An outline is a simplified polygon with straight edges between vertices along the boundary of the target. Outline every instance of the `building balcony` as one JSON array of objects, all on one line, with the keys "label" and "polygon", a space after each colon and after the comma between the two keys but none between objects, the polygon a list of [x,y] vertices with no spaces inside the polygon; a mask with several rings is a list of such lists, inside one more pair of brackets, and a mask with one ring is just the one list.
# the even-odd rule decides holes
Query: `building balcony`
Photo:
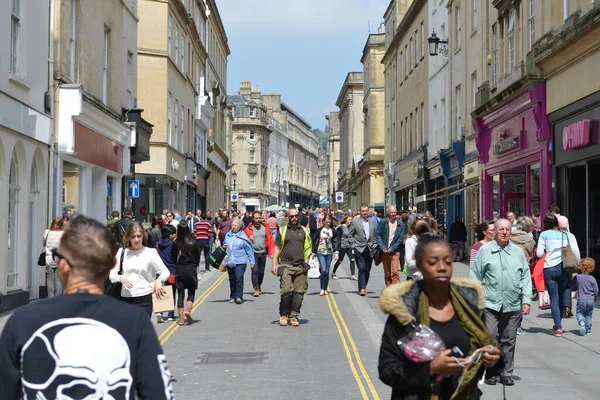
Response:
[{"label": "building balcony", "polygon": [[210,103],[210,98],[207,94],[196,96],[196,121],[206,130],[210,129],[212,125],[212,120],[214,116],[215,112],[215,107]]}]

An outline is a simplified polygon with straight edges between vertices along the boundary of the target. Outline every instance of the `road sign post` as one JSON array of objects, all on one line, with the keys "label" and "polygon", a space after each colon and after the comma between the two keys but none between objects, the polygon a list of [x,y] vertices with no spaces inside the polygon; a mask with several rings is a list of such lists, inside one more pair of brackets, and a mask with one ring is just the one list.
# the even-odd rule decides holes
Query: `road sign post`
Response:
[{"label": "road sign post", "polygon": [[129,180],[127,184],[128,196],[128,197],[133,198],[139,198],[139,191],[140,187],[139,180]]},{"label": "road sign post", "polygon": [[337,203],[343,203],[344,201],[344,193],[342,192],[336,192],[335,197],[336,204]]}]

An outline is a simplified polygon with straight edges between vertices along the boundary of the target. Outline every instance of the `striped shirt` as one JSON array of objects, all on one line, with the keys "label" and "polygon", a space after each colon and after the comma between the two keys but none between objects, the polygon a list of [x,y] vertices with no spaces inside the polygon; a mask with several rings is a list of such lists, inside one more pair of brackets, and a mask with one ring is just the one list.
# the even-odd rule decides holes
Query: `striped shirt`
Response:
[{"label": "striped shirt", "polygon": [[198,240],[202,239],[206,240],[211,238],[212,232],[212,226],[210,222],[206,220],[200,220],[194,224],[194,234],[196,239]]}]

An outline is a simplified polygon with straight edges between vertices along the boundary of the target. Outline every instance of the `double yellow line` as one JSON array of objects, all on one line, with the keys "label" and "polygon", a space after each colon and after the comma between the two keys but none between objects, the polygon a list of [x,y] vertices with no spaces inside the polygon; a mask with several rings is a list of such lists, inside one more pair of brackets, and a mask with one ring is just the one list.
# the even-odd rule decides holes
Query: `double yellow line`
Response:
[{"label": "double yellow line", "polygon": [[[192,313],[207,299],[209,295],[213,293],[222,282],[227,278],[227,274],[223,274],[194,302],[192,309]],[[160,342],[161,346],[169,339],[180,326],[177,323],[177,321],[173,321],[159,336],[158,338]]]},{"label": "double yellow line", "polygon": [[[363,380],[368,388],[371,395],[372,400],[380,400],[379,396],[362,362],[357,348],[335,299],[333,293],[329,292],[330,293],[326,296],[329,308],[343,345],[350,368],[359,388],[363,400],[370,400]],[[358,371],[356,366],[356,365],[358,365]]]}]

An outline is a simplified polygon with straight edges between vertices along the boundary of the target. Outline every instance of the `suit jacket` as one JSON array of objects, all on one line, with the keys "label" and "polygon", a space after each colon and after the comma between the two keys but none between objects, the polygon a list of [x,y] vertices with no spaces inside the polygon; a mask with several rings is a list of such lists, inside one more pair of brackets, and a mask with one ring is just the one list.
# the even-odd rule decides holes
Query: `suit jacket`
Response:
[{"label": "suit jacket", "polygon": [[354,239],[354,243],[353,248],[361,253],[363,253],[368,247],[372,255],[377,248],[376,234],[377,226],[377,222],[373,219],[368,218],[369,232],[369,238],[366,237],[362,222],[362,218],[358,216],[353,219],[353,220],[350,226],[350,236]]}]

